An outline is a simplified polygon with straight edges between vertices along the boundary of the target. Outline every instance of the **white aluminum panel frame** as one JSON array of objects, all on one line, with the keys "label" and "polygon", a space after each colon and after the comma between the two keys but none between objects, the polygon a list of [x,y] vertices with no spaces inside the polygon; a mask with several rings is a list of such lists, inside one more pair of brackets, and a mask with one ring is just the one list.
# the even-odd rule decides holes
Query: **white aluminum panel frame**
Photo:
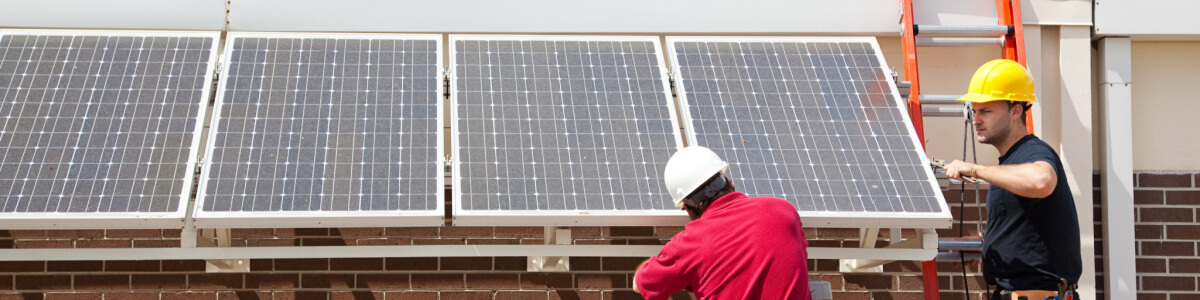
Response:
[{"label": "white aluminum panel frame", "polygon": [[[454,186],[452,223],[457,226],[681,226],[690,220],[683,211],[674,209],[662,210],[554,210],[532,211],[497,211],[465,210],[461,209],[462,178],[458,168],[462,154],[459,145],[458,109],[456,59],[456,41],[466,40],[541,41],[619,41],[652,42],[655,48],[658,66],[666,103],[671,121],[678,125],[679,118],[674,109],[665,61],[662,56],[662,45],[658,36],[581,36],[535,35],[450,35],[449,69],[451,117],[452,173]],[[682,135],[678,126],[672,126],[677,150],[683,146]]]},{"label": "white aluminum panel frame", "polygon": [[[929,185],[938,201],[941,213],[873,212],[833,212],[799,211],[806,227],[861,228],[949,228],[952,223],[952,216],[931,168],[924,168],[929,179]],[[677,82],[676,86],[680,109],[683,116],[683,125],[689,142],[696,142],[696,137],[686,90],[677,60],[677,53],[674,43],[679,42],[850,42],[864,42],[872,46],[881,69],[886,75],[891,70],[887,64],[879,47],[877,40],[873,37],[700,37],[667,36],[666,41],[672,64],[672,71]],[[926,166],[930,165],[917,137],[911,120],[906,111],[907,105],[900,96],[894,81],[886,79],[893,98],[906,126],[906,130],[914,146],[911,150],[919,153],[920,165]]]},{"label": "white aluminum panel frame", "polygon": [[[348,211],[342,212],[320,211],[246,212],[208,212],[202,210],[206,194],[207,180],[212,161],[206,157],[203,162],[192,221],[197,228],[249,228],[318,227],[397,227],[431,227],[444,225],[445,202],[444,183],[444,173],[439,170],[435,172],[436,182],[436,209],[427,211],[405,211],[401,210],[381,211]],[[225,48],[221,55],[227,60],[231,57],[235,40],[241,38],[307,38],[330,39],[424,40],[436,41],[437,70],[437,116],[435,123],[437,142],[435,152],[439,155],[444,153],[443,106],[444,85],[440,81],[444,79],[443,50],[443,36],[439,34],[352,34],[330,33],[284,33],[262,32],[229,32],[226,37]],[[229,68],[223,66],[218,86],[205,153],[209,156],[213,154],[219,127],[219,120],[224,101],[224,91],[228,82]],[[435,162],[437,166],[444,166],[444,161],[439,159]]]},{"label": "white aluminum panel frame", "polygon": [[[194,175],[188,172],[182,180],[183,187],[178,206],[174,212],[154,213],[133,213],[129,212],[109,213],[29,213],[16,216],[6,213],[0,213],[0,229],[159,229],[182,228],[193,185]],[[186,170],[195,170],[203,128],[205,124],[204,119],[212,93],[211,82],[218,54],[218,46],[221,41],[220,32],[210,31],[136,31],[114,30],[66,30],[44,29],[0,29],[0,40],[9,35],[54,35],[154,37],[205,37],[213,39],[207,64],[206,74],[208,79],[203,86],[202,98],[195,117],[196,125],[186,164]]]}]

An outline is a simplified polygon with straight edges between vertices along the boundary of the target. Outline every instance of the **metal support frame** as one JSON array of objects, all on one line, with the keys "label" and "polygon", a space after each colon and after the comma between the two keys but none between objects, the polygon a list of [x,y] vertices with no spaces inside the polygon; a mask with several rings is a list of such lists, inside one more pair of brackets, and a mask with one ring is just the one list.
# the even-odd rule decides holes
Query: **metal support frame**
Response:
[{"label": "metal support frame", "polygon": [[[532,272],[566,272],[570,271],[568,256],[527,256],[527,271]],[[569,227],[559,227],[545,226],[544,245],[570,245],[572,242],[571,231]]]},{"label": "metal support frame", "polygon": [[1132,114],[1131,40],[1127,37],[1107,37],[1099,40],[1100,69],[1101,73],[1099,86],[1100,102],[1103,107],[1103,131],[1105,172],[1101,178],[1101,208],[1104,222],[1103,231],[1103,241],[1105,281],[1105,295],[1107,299],[1135,299],[1137,295],[1136,257],[1133,195]]},{"label": "metal support frame", "polygon": [[[196,246],[201,247],[206,247],[229,248],[231,245],[231,229],[200,229],[196,238]],[[206,271],[209,273],[237,273],[235,272],[245,273],[250,271],[248,259],[238,259],[229,258],[225,259],[206,259]]]},{"label": "metal support frame", "polygon": [[[931,229],[919,229],[919,234],[912,238],[897,242],[900,229],[892,229],[891,235],[893,239],[893,243],[886,247],[882,248],[874,248],[878,235],[878,228],[868,228],[860,230],[860,248],[887,251],[887,249],[895,250],[902,249],[916,249],[936,252],[938,248],[938,236],[935,230]],[[869,258],[839,259],[839,272],[845,273],[860,272],[871,272],[878,273],[882,272],[882,265],[899,260],[879,257],[867,257]],[[913,260],[928,260],[928,258],[910,259]]]}]

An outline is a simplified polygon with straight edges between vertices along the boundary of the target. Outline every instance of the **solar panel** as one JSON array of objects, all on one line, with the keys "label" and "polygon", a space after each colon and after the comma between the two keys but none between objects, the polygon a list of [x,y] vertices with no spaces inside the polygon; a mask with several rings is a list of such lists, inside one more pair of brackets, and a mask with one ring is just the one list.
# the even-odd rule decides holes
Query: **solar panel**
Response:
[{"label": "solar panel", "polygon": [[661,169],[674,150],[682,145],[657,37],[471,36],[451,35],[451,77],[454,156],[454,224],[459,225],[626,225],[681,224],[687,217],[672,205],[662,183]]},{"label": "solar panel", "polygon": [[219,32],[162,32],[3,30],[0,34],[0,158],[0,228],[164,228],[181,226],[188,197],[190,193],[202,120],[208,100]]},{"label": "solar panel", "polygon": [[199,227],[360,226],[438,226],[444,224],[441,107],[441,35],[385,35],[230,33],[226,44],[224,64],[201,183],[195,223]]},{"label": "solar panel", "polygon": [[685,130],[693,143],[711,148],[731,164],[730,173],[739,190],[755,195],[777,196],[793,202],[808,226],[883,227],[931,228],[949,226],[950,215],[893,83],[887,75],[888,69],[874,38],[742,38],[668,37],[668,41],[682,105]]}]

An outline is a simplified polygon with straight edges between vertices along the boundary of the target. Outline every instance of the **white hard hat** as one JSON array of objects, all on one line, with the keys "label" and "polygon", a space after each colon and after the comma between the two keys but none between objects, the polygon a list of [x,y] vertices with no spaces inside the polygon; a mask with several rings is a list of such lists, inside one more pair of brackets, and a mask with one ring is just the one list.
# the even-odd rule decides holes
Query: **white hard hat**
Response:
[{"label": "white hard hat", "polygon": [[672,198],[675,207],[684,208],[683,199],[698,188],[709,179],[719,173],[724,173],[728,168],[728,164],[715,153],[709,149],[701,146],[690,146],[679,150],[668,160],[664,172],[664,179],[666,187]]}]

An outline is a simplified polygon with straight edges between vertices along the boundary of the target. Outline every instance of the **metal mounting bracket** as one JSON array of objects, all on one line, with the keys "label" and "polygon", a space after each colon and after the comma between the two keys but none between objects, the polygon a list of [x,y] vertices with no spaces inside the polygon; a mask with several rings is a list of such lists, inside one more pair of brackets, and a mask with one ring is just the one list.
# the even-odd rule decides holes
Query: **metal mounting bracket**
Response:
[{"label": "metal mounting bracket", "polygon": [[[529,256],[527,259],[527,271],[532,272],[566,272],[570,271],[569,264],[569,256]],[[549,245],[553,244],[560,245],[568,245],[572,244],[571,231],[569,227],[558,227],[546,226],[545,231],[544,244]]]},{"label": "metal mounting bracket", "polygon": [[[196,246],[201,247],[231,247],[231,229],[198,229],[199,233]],[[250,270],[248,259],[208,259],[206,262],[206,272],[211,273],[248,273]]]},{"label": "metal mounting bracket", "polygon": [[[936,251],[938,248],[938,236],[935,230],[931,229],[918,229],[917,236],[898,242],[894,242],[900,229],[892,229],[893,243],[883,249],[919,249]],[[866,272],[879,273],[883,272],[882,265],[892,262],[897,260],[883,260],[866,258],[868,259],[839,259],[839,272],[845,273],[854,272]],[[878,235],[878,228],[868,228],[864,229],[860,229],[860,237],[862,241],[861,248],[873,248]]]}]

